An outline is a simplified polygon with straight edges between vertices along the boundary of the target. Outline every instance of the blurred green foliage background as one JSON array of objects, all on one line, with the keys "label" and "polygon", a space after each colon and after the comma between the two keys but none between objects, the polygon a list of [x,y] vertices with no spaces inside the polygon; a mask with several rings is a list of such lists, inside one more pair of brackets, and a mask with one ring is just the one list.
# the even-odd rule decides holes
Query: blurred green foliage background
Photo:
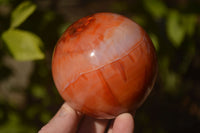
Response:
[{"label": "blurred green foliage background", "polygon": [[157,51],[159,68],[159,72],[156,84],[151,94],[141,108],[136,112],[135,119],[135,133],[195,133],[200,132],[200,31],[200,0],[35,0],[31,1],[17,0],[0,0],[0,33],[1,37],[0,42],[0,133],[33,133],[38,131],[56,112],[63,102],[56,89],[51,76],[51,58],[54,47],[58,39],[66,28],[73,22],[84,16],[98,12],[115,12],[126,16],[137,22],[147,31],[155,45]]}]

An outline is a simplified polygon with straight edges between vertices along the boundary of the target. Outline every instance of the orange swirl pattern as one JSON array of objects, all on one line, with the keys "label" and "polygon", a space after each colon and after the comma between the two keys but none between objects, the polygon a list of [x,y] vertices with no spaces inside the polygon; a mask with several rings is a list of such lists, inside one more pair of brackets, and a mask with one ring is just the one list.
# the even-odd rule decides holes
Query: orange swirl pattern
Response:
[{"label": "orange swirl pattern", "polygon": [[66,102],[75,109],[94,117],[99,118],[106,118],[108,119],[113,118],[121,113],[135,111],[144,101],[151,91],[155,81],[157,72],[157,61],[154,47],[150,39],[144,30],[137,24],[131,20],[121,15],[110,13],[98,13],[93,15],[82,18],[73,24],[67,29],[58,42],[55,48],[52,61],[52,72],[55,84],[60,94]]}]

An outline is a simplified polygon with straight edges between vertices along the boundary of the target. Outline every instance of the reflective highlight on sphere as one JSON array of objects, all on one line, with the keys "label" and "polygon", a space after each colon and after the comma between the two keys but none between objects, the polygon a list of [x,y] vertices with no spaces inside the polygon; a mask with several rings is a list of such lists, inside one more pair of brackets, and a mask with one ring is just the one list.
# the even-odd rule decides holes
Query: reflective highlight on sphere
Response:
[{"label": "reflective highlight on sphere", "polygon": [[144,30],[137,24],[131,20],[121,15],[110,13],[98,13],[93,15],[85,17],[77,21],[67,29],[59,40],[54,50],[52,62],[52,73],[55,84],[60,94],[67,103],[75,109],[93,117],[108,119],[113,118],[121,113],[135,111],[144,101],[151,91],[154,84],[157,72],[157,64],[155,50],[150,39]]}]

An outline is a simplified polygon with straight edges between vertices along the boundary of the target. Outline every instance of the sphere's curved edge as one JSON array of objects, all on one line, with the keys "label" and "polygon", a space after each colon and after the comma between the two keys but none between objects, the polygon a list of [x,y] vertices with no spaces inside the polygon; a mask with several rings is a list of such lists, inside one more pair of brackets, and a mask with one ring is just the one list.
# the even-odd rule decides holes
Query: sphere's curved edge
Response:
[{"label": "sphere's curved edge", "polygon": [[[112,119],[122,113],[134,111],[142,105],[153,88],[155,83],[158,71],[157,60],[155,49],[151,40],[145,31],[137,24],[136,28],[133,26],[127,25],[127,23],[122,23],[119,28],[111,32],[117,34],[109,34],[115,37],[113,42],[112,38],[105,43],[108,47],[102,46],[102,39],[98,43],[100,47],[93,45],[90,46],[86,43],[79,43],[87,46],[85,49],[76,45],[70,49],[72,52],[69,56],[67,52],[61,47],[56,51],[60,52],[55,55],[55,63],[52,62],[53,79],[54,77],[57,83],[56,86],[63,99],[72,107],[76,110],[95,118],[100,119]],[[87,28],[80,26],[84,23],[80,23],[70,31],[75,40],[78,33],[74,32],[75,28],[79,32],[78,28]],[[77,56],[79,51],[75,50],[81,48],[80,53],[85,56]],[[128,31],[124,33],[120,28],[128,29]],[[55,50],[58,45],[57,44],[52,55],[54,55]],[[64,49],[68,49],[70,47],[64,47]],[[119,44],[117,45],[113,47],[113,44]],[[87,52],[81,52],[87,49]],[[132,30],[136,32],[128,32]],[[63,46],[64,42],[60,45]],[[87,21],[89,23],[88,18]]]}]

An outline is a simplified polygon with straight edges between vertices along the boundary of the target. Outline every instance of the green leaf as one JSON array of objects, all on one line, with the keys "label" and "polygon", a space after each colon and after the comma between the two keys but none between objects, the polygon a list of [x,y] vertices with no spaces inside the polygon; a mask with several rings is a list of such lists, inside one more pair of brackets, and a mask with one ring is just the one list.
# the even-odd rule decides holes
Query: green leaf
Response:
[{"label": "green leaf", "polygon": [[34,34],[33,33],[21,30],[13,29],[14,30],[9,30],[3,33],[2,38],[8,47],[9,50],[16,60],[24,61],[29,60],[43,59],[44,57],[43,51],[41,53],[40,46],[44,45],[43,44],[40,38]]},{"label": "green leaf", "polygon": [[174,10],[173,9],[170,13],[169,11],[169,16],[168,16],[166,24],[167,28],[167,34],[170,40],[173,44],[175,47],[179,47],[181,44],[184,38],[186,32],[185,29],[183,22],[184,24],[182,17],[180,13]]},{"label": "green leaf", "polygon": [[160,0],[143,0],[145,8],[151,15],[157,19],[158,19],[164,16],[167,12],[167,8],[165,4]]},{"label": "green leaf", "polygon": [[158,38],[155,34],[151,33],[149,35],[156,50],[157,52],[159,49],[159,43]]},{"label": "green leaf", "polygon": [[22,3],[12,12],[11,19],[11,23],[10,27],[13,28],[15,28],[22,24],[35,10],[36,9],[36,5],[30,2],[30,1],[26,1]]},{"label": "green leaf", "polygon": [[184,18],[184,26],[187,33],[187,35],[192,36],[195,30],[195,28],[197,20],[197,16],[194,14],[188,14],[183,16]]}]

